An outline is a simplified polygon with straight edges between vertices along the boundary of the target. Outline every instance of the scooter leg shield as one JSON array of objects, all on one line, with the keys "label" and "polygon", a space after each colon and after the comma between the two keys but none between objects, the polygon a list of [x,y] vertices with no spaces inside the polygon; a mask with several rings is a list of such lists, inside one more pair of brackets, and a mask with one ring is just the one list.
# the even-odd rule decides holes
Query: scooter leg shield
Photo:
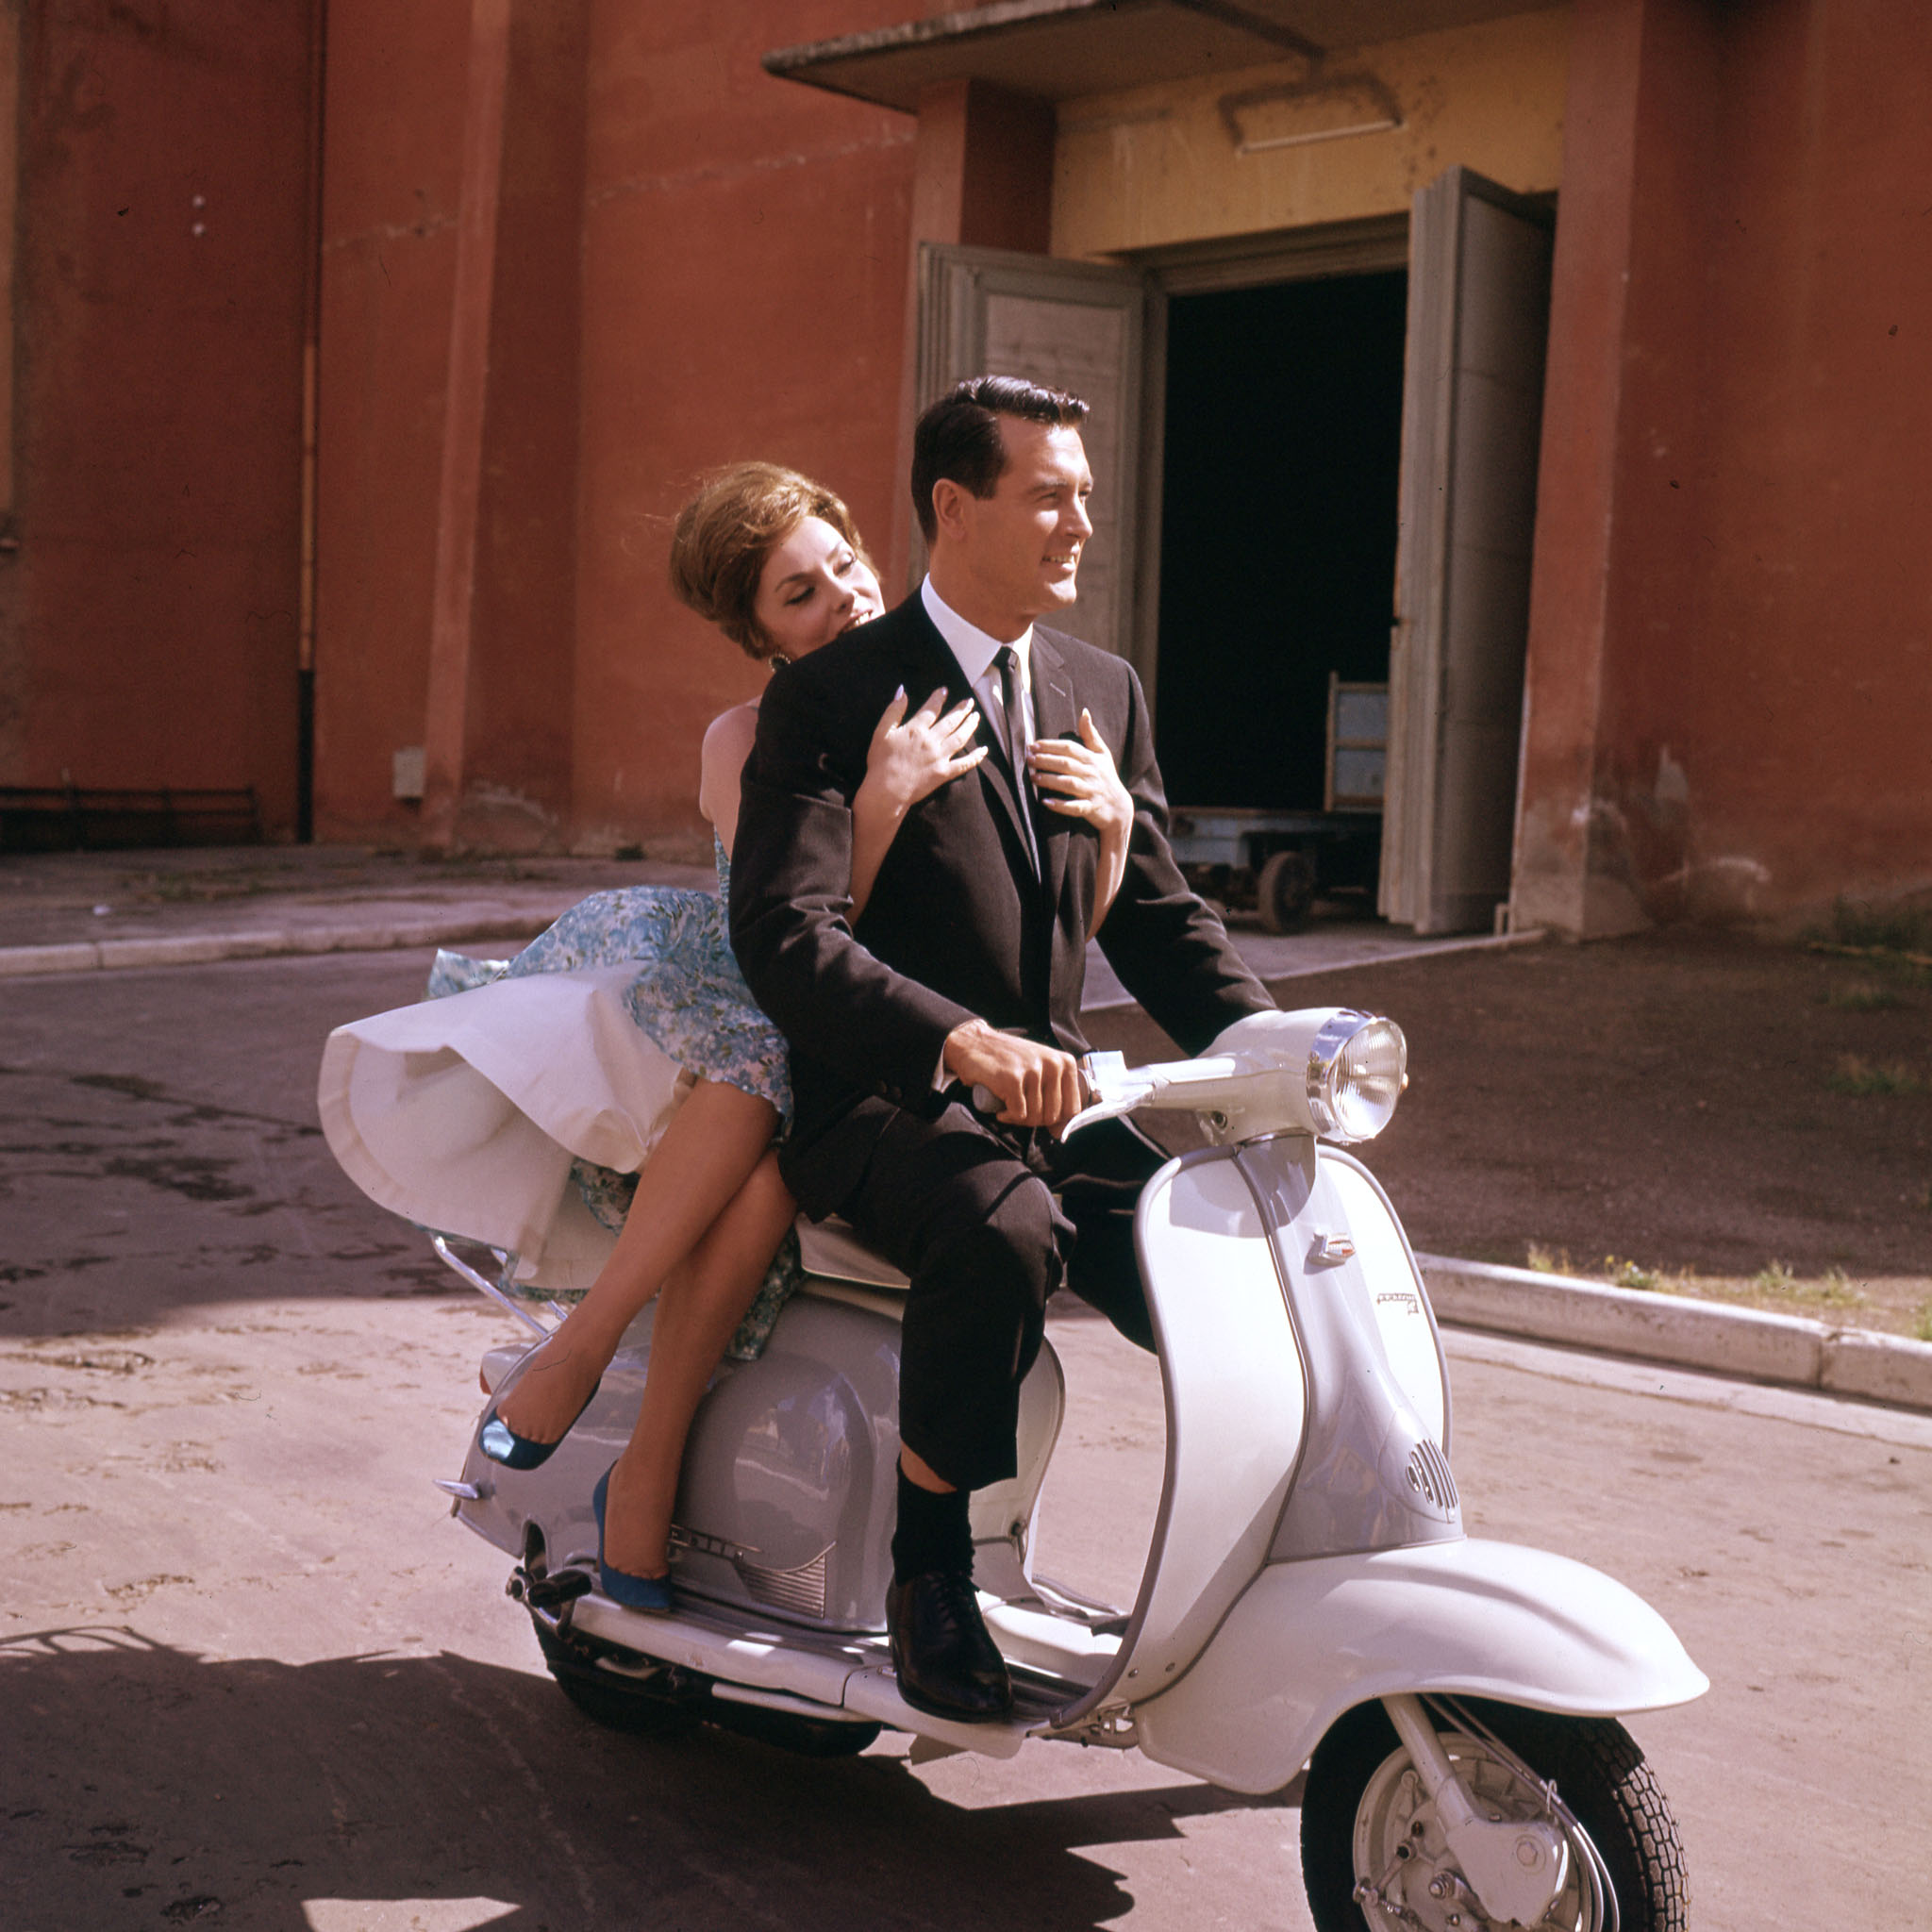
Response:
[{"label": "scooter leg shield", "polygon": [[1369,1700],[1403,1691],[1459,1692],[1551,1712],[1606,1717],[1689,1702],[1709,1687],[1666,1622],[1637,1594],[1584,1564],[1530,1548],[1474,1539],[1268,1566],[1257,1576],[1185,1677],[1133,1711],[1141,1749],[1150,1757],[1228,1789],[1257,1793],[1278,1790],[1297,1774],[1323,1735],[1344,1710]]}]

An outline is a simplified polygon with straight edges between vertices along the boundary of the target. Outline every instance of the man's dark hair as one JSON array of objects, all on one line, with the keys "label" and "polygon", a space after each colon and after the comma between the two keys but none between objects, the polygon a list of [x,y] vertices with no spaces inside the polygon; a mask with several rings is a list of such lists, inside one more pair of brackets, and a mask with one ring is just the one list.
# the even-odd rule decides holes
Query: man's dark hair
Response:
[{"label": "man's dark hair", "polygon": [[993,494],[1008,459],[998,418],[1006,415],[1056,427],[1077,427],[1089,414],[1089,405],[1080,398],[1013,376],[985,375],[962,381],[926,408],[916,425],[910,486],[920,527],[929,545],[937,531],[932,491],[938,480],[952,480],[980,500]]}]

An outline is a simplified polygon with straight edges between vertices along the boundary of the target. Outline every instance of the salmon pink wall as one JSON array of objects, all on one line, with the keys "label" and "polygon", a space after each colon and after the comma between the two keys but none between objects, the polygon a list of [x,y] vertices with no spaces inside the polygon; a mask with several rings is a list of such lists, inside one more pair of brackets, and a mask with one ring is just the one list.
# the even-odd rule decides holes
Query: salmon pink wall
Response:
[{"label": "salmon pink wall", "polygon": [[1924,541],[1932,496],[1924,455],[1932,431],[1932,124],[1917,105],[1932,48],[1932,15],[1874,0],[1774,0],[1745,8],[1685,0],[1581,0],[1575,11],[1538,536],[1515,903],[1517,921],[1595,934],[1677,916],[1782,915],[1846,891],[1898,892],[1932,883],[1932,547]]},{"label": "salmon pink wall", "polygon": [[[1783,910],[1837,893],[1932,884],[1932,120],[1925,111],[1924,75],[1932,72],[1932,11],[1879,0],[1790,0],[1725,13],[1708,95],[1707,202],[1700,253],[1707,294],[1698,381],[1703,413],[1690,474],[1635,441],[1624,453],[1626,501],[1648,500],[1652,522],[1683,498],[1690,619],[1678,649],[1636,553],[1627,567],[1626,666],[1608,717],[1612,781],[1654,789],[1666,744],[1682,771],[1689,827],[1681,872],[1645,880],[1653,914]],[[1656,340],[1683,292],[1656,291]]]},{"label": "salmon pink wall", "polygon": [[712,715],[758,690],[763,674],[670,595],[665,574],[669,518],[700,471],[736,458],[761,458],[796,465],[844,494],[874,547],[885,545],[891,524],[915,129],[913,119],[767,77],[758,65],[763,51],[907,17],[905,5],[805,0],[722,8],[642,8],[625,0],[594,0],[591,14],[584,259],[583,449],[575,777],[579,842],[595,846],[641,837],[666,850],[708,850],[695,807],[700,737]]},{"label": "salmon pink wall", "polygon": [[303,367],[308,225],[310,6],[262,8],[231,0],[133,0],[112,7],[32,7],[21,12],[19,211],[16,231],[16,553],[0,559],[0,621],[10,635],[8,689],[0,698],[0,781],[112,788],[256,787],[272,833],[294,830]]},{"label": "salmon pink wall", "polygon": [[[1932,441],[1932,122],[1918,97],[1932,62],[1932,11],[1875,0],[1575,0],[1570,56],[1514,895],[1517,919],[1596,933],[1684,914],[1777,913],[1848,891],[1932,884],[1932,566],[1924,451]],[[543,46],[528,33],[537,0],[502,0],[523,25],[497,228],[462,780],[556,842],[701,853],[694,800],[701,730],[717,709],[758,690],[761,675],[671,598],[663,577],[670,515],[701,470],[752,455],[798,464],[843,491],[883,558],[897,519],[909,256],[920,209],[943,200],[943,128],[764,75],[764,51],[945,10],[903,0],[749,0],[726,8],[569,0]],[[472,0],[331,0],[325,247],[317,783],[319,832],[414,838],[421,821],[390,795],[391,752],[424,741]]]},{"label": "salmon pink wall", "polygon": [[[579,0],[565,8],[510,0],[512,47],[487,386],[458,842],[572,842],[591,850],[644,841],[664,851],[708,850],[695,802],[699,740],[710,717],[758,689],[761,674],[670,597],[665,574],[669,516],[701,470],[751,455],[794,463],[839,488],[881,547],[890,532],[907,283],[914,121],[766,76],[765,50],[906,18],[905,0],[772,0],[724,8]],[[323,337],[317,834],[415,840],[419,808],[391,798],[392,752],[424,743],[471,23],[471,0],[430,0],[410,8],[331,0]]]},{"label": "salmon pink wall", "polygon": [[322,260],[315,746],[317,837],[414,837],[417,808],[392,800],[392,752],[424,742],[434,556],[470,9],[468,0],[423,0],[404,8],[384,0],[329,0]]}]

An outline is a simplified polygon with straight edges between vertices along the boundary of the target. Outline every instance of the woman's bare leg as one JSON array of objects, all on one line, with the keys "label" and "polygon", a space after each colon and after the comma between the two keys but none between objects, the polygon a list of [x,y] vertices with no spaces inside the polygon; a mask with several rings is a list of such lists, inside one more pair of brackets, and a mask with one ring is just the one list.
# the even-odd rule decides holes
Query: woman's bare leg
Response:
[{"label": "woman's bare leg", "polygon": [[624,1331],[740,1191],[769,1148],[778,1115],[768,1102],[729,1084],[700,1080],[677,1109],[640,1173],[638,1189],[615,1248],[586,1296],[541,1350],[498,1408],[500,1418],[518,1435],[538,1442],[554,1442],[567,1431],[617,1348]]},{"label": "woman's bare leg", "polygon": [[638,1575],[658,1576],[667,1569],[666,1545],[685,1443],[697,1407],[732,1334],[750,1305],[795,1213],[795,1203],[778,1176],[776,1158],[768,1154],[682,1267],[667,1282],[657,1313],[642,1407],[631,1439],[609,1481],[603,1558],[612,1567]]}]

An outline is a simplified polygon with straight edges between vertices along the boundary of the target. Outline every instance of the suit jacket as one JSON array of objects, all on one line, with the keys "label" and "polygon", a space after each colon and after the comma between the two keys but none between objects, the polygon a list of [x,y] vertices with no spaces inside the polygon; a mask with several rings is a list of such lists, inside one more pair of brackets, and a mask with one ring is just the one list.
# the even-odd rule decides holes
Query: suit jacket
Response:
[{"label": "suit jacket", "polygon": [[[808,1213],[833,1213],[857,1184],[873,1142],[895,1106],[937,1111],[932,1087],[946,1034],[974,1016],[1077,1054],[1088,1050],[1079,1017],[1086,941],[1097,884],[1098,836],[1078,820],[1037,810],[1042,875],[1035,877],[1022,837],[1019,798],[1002,749],[983,720],[982,738],[994,748],[976,769],[915,805],[901,824],[860,919],[850,922],[851,801],[865,774],[867,750],[881,712],[902,684],[913,707],[943,686],[950,704],[971,695],[961,668],[917,597],[773,675],[743,777],[731,871],[731,943],[755,998],[791,1042],[797,1109],[784,1170]],[[1125,876],[1098,941],[1124,984],[1187,1052],[1198,1052],[1233,1021],[1274,1004],[1230,947],[1220,922],[1184,882],[1167,841],[1166,808],[1144,698],[1130,665],[1108,653],[1035,625],[1030,664],[1037,735],[1074,737],[1083,706],[1112,752],[1137,810]]]}]

